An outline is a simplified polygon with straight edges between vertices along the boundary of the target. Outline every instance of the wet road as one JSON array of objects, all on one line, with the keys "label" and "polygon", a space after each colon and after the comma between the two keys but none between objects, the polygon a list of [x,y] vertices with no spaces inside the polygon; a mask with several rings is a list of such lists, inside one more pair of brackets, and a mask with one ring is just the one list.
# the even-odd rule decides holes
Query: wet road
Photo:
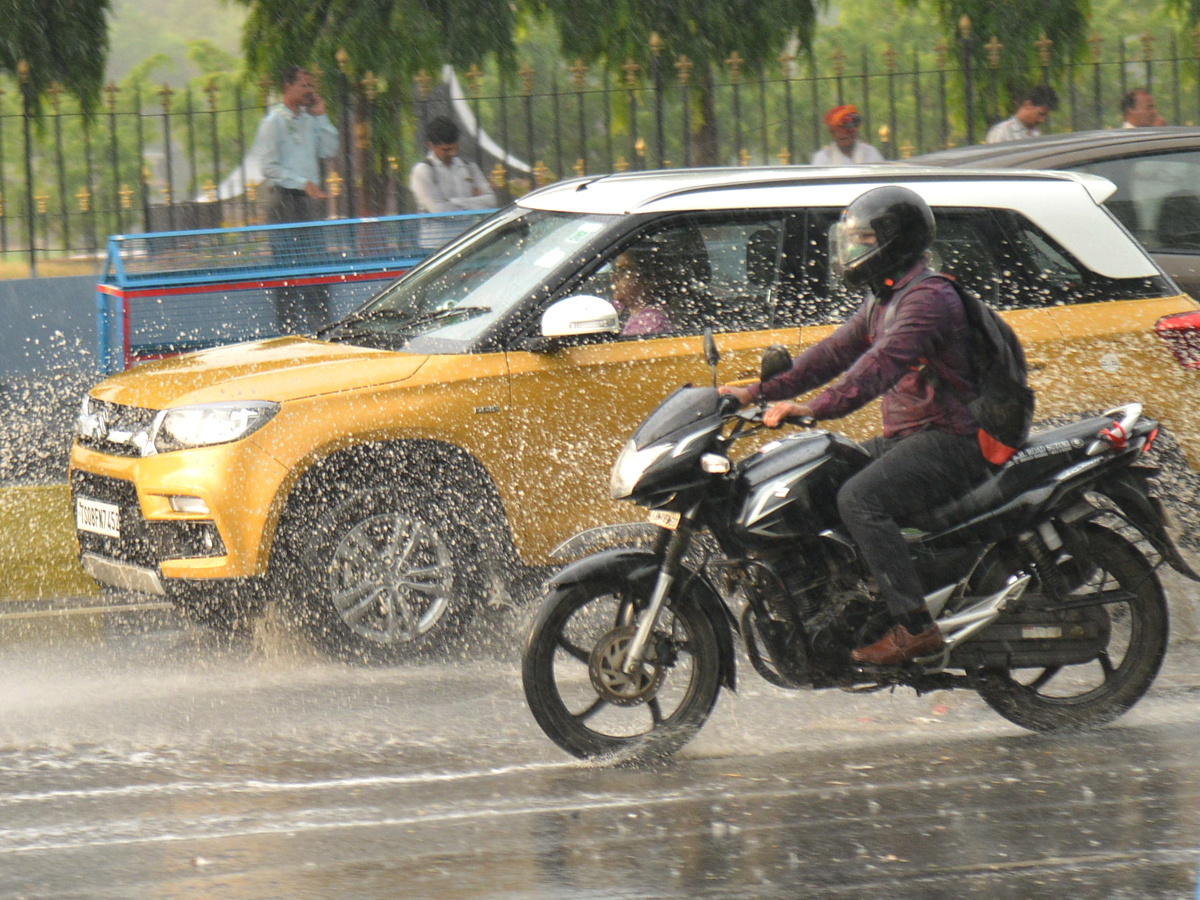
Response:
[{"label": "wet road", "polygon": [[0,896],[7,898],[483,898],[782,897],[1195,898],[1200,845],[1200,646],[1173,646],[1166,670],[1149,697],[1117,724],[1092,735],[1056,739],[1028,734],[996,717],[973,695],[790,693],[770,688],[745,667],[739,695],[723,694],[712,721],[677,759],[656,769],[602,769],[572,762],[545,739],[523,706],[516,658],[502,636],[521,628],[510,614],[494,643],[467,651],[485,658],[374,671],[330,664],[268,625],[250,646],[223,650],[201,632],[179,627],[110,635],[104,642],[0,647]]}]

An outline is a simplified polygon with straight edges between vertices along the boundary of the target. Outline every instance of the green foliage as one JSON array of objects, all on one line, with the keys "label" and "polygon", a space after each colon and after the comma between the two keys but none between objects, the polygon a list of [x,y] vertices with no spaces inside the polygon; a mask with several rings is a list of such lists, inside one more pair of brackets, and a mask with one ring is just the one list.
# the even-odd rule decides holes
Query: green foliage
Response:
[{"label": "green foliage", "polygon": [[275,81],[286,65],[315,63],[327,73],[338,72],[338,52],[344,50],[347,73],[357,81],[370,71],[380,79],[380,90],[404,91],[421,69],[435,72],[445,63],[465,67],[493,56],[511,70],[513,61],[512,35],[517,21],[516,7],[506,0],[273,0],[237,0],[250,10],[244,30],[244,52],[250,69]]},{"label": "green foliage", "polygon": [[663,49],[673,57],[685,56],[701,67],[723,63],[736,50],[749,72],[761,72],[795,36],[804,49],[811,45],[818,11],[827,5],[821,0],[648,0],[541,0],[539,8],[556,22],[565,54],[593,62],[602,61],[615,70],[629,58],[648,66],[651,56],[650,42],[652,33],[661,37]]},{"label": "green foliage", "polygon": [[36,106],[53,83],[57,82],[79,99],[85,112],[91,112],[98,103],[103,82],[108,41],[107,20],[111,0],[0,0],[0,20],[6,24],[0,35],[0,70],[16,75],[22,62],[27,66],[23,90]]}]

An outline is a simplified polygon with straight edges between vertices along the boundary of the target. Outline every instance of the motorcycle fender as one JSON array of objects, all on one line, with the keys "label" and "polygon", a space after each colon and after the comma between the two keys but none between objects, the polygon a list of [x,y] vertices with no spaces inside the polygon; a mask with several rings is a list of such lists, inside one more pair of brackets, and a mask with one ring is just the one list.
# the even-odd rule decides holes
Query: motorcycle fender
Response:
[{"label": "motorcycle fender", "polygon": [[1200,582],[1200,577],[1182,558],[1166,530],[1164,514],[1160,501],[1150,495],[1142,479],[1133,470],[1124,470],[1096,483],[1094,489],[1114,503],[1136,528],[1142,532],[1168,564],[1181,574],[1194,581]]},{"label": "motorcycle fender", "polygon": [[[568,565],[549,580],[550,585],[559,588],[617,576],[632,581],[656,578],[660,561],[657,555],[645,549],[617,548],[596,553]],[[730,691],[736,691],[736,670],[733,634],[738,625],[718,594],[702,576],[684,566],[679,582],[686,587],[688,599],[694,602],[711,623],[719,646],[722,668],[721,681]]]}]

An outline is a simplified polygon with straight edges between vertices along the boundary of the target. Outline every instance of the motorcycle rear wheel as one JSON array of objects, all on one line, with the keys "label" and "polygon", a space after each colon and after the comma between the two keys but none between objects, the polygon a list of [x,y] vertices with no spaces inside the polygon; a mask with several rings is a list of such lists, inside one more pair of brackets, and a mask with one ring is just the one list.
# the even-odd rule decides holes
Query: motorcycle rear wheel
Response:
[{"label": "motorcycle rear wheel", "polygon": [[640,672],[626,678],[620,673],[621,651],[627,644],[638,611],[647,605],[650,589],[649,583],[634,584],[616,577],[556,588],[546,600],[526,643],[522,674],[526,698],[533,715],[548,737],[568,753],[586,759],[607,757],[619,762],[641,762],[668,756],[684,745],[703,725],[716,702],[720,687],[721,663],[717,640],[711,622],[694,603],[672,598],[661,612],[647,647],[647,661]]},{"label": "motorcycle rear wheel", "polygon": [[1082,530],[1086,539],[1075,552],[1088,555],[1081,568],[1091,574],[1071,592],[1066,602],[1082,600],[1100,590],[1122,590],[1134,596],[1128,601],[1105,605],[1112,625],[1108,647],[1094,660],[1085,664],[1039,669],[993,669],[986,672],[977,690],[986,703],[1001,716],[1027,729],[1044,732],[1082,731],[1100,727],[1118,718],[1144,695],[1156,677],[1166,651],[1169,631],[1167,602],[1153,568],[1139,551],[1125,539],[1107,528],[1091,525]]}]

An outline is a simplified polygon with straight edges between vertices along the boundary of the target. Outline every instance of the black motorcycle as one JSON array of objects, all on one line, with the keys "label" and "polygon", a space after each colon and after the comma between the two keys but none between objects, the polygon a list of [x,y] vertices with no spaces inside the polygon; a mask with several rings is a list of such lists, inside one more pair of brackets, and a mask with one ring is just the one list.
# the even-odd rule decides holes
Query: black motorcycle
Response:
[{"label": "black motorcycle", "polygon": [[[840,521],[835,500],[840,486],[870,461],[862,447],[841,435],[811,428],[771,441],[737,462],[729,454],[736,442],[761,430],[761,408],[744,410],[715,388],[718,354],[709,334],[705,351],[714,372],[714,388],[684,386],[666,398],[636,431],[612,468],[611,494],[648,508],[652,543],[598,551],[564,568],[552,580],[525,647],[522,676],[527,701],[539,725],[554,742],[574,756],[636,759],[673,753],[695,734],[710,714],[722,686],[735,690],[735,634],[740,634],[750,661],[761,676],[777,686],[871,690],[900,684],[924,691],[969,687],[1010,721],[1038,732],[1095,728],[1118,717],[1146,694],[1160,667],[1168,642],[1168,608],[1156,570],[1163,562],[1199,582],[1166,533],[1164,507],[1147,490],[1154,469],[1142,463],[1158,432],[1136,403],[1034,435],[1011,460],[970,493],[914,522],[906,534],[945,646],[936,655],[894,667],[864,667],[851,661],[850,651],[880,636],[890,621],[859,554]],[[585,531],[559,550],[571,555],[596,535]],[[791,362],[764,359],[764,379]]]}]

